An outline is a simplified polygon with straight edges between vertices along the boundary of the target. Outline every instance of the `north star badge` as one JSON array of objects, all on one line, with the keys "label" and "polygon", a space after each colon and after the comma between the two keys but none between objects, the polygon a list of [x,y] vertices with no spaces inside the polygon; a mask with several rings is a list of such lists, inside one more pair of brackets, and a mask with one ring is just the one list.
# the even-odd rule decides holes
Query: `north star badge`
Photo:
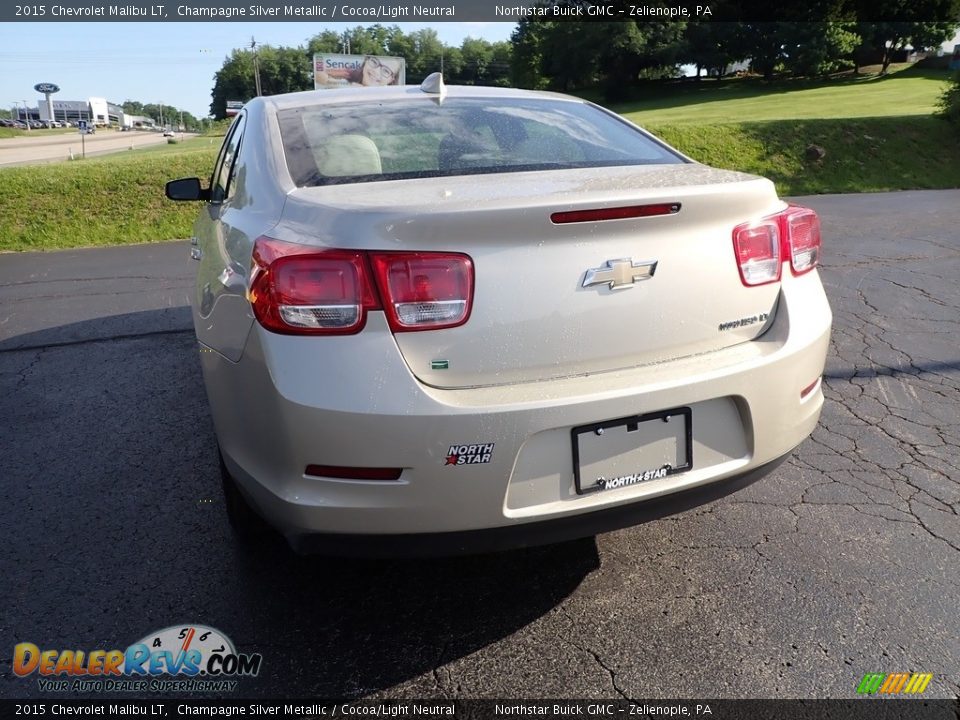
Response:
[{"label": "north star badge", "polygon": [[445,466],[450,465],[458,466],[462,465],[485,464],[490,462],[494,448],[495,443],[486,443],[487,444],[451,445],[449,448],[448,454],[445,459]]}]

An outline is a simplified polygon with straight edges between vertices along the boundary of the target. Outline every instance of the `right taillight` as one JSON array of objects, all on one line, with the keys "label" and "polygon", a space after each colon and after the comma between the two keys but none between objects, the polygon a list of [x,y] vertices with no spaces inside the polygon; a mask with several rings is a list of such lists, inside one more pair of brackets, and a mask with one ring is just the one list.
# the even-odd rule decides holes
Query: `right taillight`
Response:
[{"label": "right taillight", "polygon": [[398,252],[383,253],[370,252],[371,261],[389,324],[394,332],[404,332],[455,327],[466,322],[470,313],[473,290],[473,264],[468,256],[456,253]]},{"label": "right taillight", "polygon": [[781,262],[789,261],[793,275],[800,275],[814,268],[818,262],[821,244],[821,237],[819,219],[813,210],[799,206],[790,206],[785,210],[757,221],[736,226],[733,231],[733,244],[741,280],[745,286],[756,286],[778,281],[781,275]]},{"label": "right taillight", "polygon": [[819,219],[816,213],[811,209],[799,206],[792,206],[782,213],[785,229],[786,253],[790,259],[791,268],[794,274],[799,275],[812,269],[817,265],[820,253],[821,243],[821,236]]},{"label": "right taillight", "polygon": [[357,250],[327,249],[261,237],[255,241],[248,295],[255,316],[263,327],[276,333],[322,335],[355,334],[364,328],[368,311],[384,309],[391,330],[401,332],[448,328],[462,325],[470,317],[473,289],[473,264],[468,256],[457,253],[429,252],[384,252]]}]

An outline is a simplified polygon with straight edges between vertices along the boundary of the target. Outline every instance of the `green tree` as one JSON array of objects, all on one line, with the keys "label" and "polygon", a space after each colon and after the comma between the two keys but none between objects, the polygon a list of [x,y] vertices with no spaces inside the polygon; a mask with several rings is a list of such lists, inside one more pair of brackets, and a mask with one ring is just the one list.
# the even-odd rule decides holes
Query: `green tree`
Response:
[{"label": "green tree", "polygon": [[[262,95],[271,95],[313,89],[313,82],[309,57],[304,48],[273,47],[264,45],[257,49]],[[210,110],[213,117],[220,119],[226,117],[226,101],[231,100],[247,101],[256,95],[254,73],[253,51],[248,49],[235,49],[225,61],[223,67],[216,73]]]},{"label": "green tree", "polygon": [[858,30],[863,39],[863,45],[858,53],[859,58],[868,62],[879,60],[882,66],[881,73],[886,73],[894,55],[909,45],[918,51],[936,47],[953,36],[960,24],[960,0],[854,0],[857,18],[860,22]]},{"label": "green tree", "polygon": [[548,86],[548,80],[544,75],[543,69],[545,52],[546,38],[548,27],[546,23],[523,17],[518,23],[511,35],[512,59],[510,75],[513,84],[519,87],[533,89],[542,89]]},{"label": "green tree", "polygon": [[644,77],[672,75],[682,55],[685,23],[676,21],[608,22],[548,21],[522,20],[511,37],[513,78],[518,85],[537,88],[548,87],[564,92],[592,86],[602,82],[608,98],[615,99],[623,96]]},{"label": "green tree", "polygon": [[786,47],[785,67],[794,75],[807,76],[825,75],[852,66],[851,55],[862,40],[857,31],[857,23],[850,21],[829,21],[821,23],[798,23],[795,32],[791,33],[793,44]]},{"label": "green tree", "polygon": [[730,65],[747,59],[743,37],[743,29],[740,23],[729,21],[701,20],[687,24],[682,55],[684,61],[697,66],[697,75],[699,79],[701,69],[707,73],[721,79]]},{"label": "green tree", "polygon": [[462,43],[460,49],[463,65],[458,80],[464,84],[476,85],[483,84],[488,75],[493,56],[492,44],[483,39],[478,39],[467,37]]},{"label": "green tree", "polygon": [[344,44],[344,36],[332,30],[326,30],[308,39],[306,51],[311,59],[314,54],[323,53],[333,53],[342,51]]},{"label": "green tree", "polygon": [[956,125],[958,130],[960,130],[960,72],[957,72],[953,77],[941,96],[938,103],[940,115],[952,123]]},{"label": "green tree", "polygon": [[[960,20],[944,20],[942,21],[901,21],[863,22],[858,25],[858,30],[862,36],[865,47],[881,60],[881,73],[886,73],[896,53],[909,46],[918,51],[936,47],[952,37],[960,25]],[[913,14],[913,10],[904,10],[903,14]]]}]

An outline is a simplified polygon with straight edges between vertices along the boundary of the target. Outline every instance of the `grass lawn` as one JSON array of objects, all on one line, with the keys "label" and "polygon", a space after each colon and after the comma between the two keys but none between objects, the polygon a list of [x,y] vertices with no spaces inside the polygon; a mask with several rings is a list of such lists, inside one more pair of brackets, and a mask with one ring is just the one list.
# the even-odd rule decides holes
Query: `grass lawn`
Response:
[{"label": "grass lawn", "polygon": [[188,237],[199,206],[193,203],[174,203],[164,197],[163,186],[170,179],[189,176],[210,177],[220,140],[208,138],[198,138],[174,144],[56,164],[0,169],[0,250],[32,250],[135,243]]},{"label": "grass lawn", "polygon": [[[765,82],[754,78],[678,83],[661,86],[648,98],[613,107],[616,111],[658,135],[694,159],[707,164],[759,174],[774,180],[781,195],[790,195],[960,187],[960,129],[932,115],[951,72],[910,66],[894,66],[895,71],[885,76],[874,73],[816,82],[794,81]],[[827,152],[821,161],[806,159],[806,148],[815,144]]]},{"label": "grass lawn", "polygon": [[[885,77],[868,76],[815,83],[735,80],[676,83],[656,88],[649,98],[614,107],[699,162],[749,172],[773,179],[781,195],[880,191],[906,189],[960,187],[960,129],[930,115],[949,73],[912,67]],[[72,162],[0,169],[0,250],[30,250],[146,242],[188,237],[198,208],[194,203],[173,203],[163,197],[164,182],[181,176],[209,177],[222,137],[198,137],[181,142]],[[805,153],[811,144],[826,150],[822,160],[809,160]]]},{"label": "grass lawn", "polygon": [[[696,160],[718,167],[740,170],[764,176],[774,181],[781,195],[872,192],[908,189],[960,188],[960,130],[941,119],[929,116],[818,120],[783,120],[752,123],[730,123],[704,126],[690,125],[649,125],[648,129]],[[823,160],[811,161],[806,156],[806,148],[813,143],[827,152]]]},{"label": "grass lawn", "polygon": [[648,98],[611,107],[641,126],[656,124],[720,124],[802,119],[831,119],[931,115],[935,110],[937,101],[952,73],[947,70],[926,69],[913,66],[884,76],[874,74],[841,78],[822,82],[784,81],[769,83],[754,78],[679,82],[663,86],[653,86]]}]

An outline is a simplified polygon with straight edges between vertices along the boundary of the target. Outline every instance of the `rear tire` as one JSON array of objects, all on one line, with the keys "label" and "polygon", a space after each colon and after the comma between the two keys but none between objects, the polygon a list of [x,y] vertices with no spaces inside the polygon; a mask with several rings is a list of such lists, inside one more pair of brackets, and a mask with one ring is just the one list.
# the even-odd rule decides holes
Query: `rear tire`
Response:
[{"label": "rear tire", "polygon": [[230,474],[224,462],[222,455],[218,450],[219,463],[225,507],[228,520],[234,533],[241,541],[248,542],[264,538],[271,533],[271,528],[266,522],[251,506],[239,489],[236,482]]}]

